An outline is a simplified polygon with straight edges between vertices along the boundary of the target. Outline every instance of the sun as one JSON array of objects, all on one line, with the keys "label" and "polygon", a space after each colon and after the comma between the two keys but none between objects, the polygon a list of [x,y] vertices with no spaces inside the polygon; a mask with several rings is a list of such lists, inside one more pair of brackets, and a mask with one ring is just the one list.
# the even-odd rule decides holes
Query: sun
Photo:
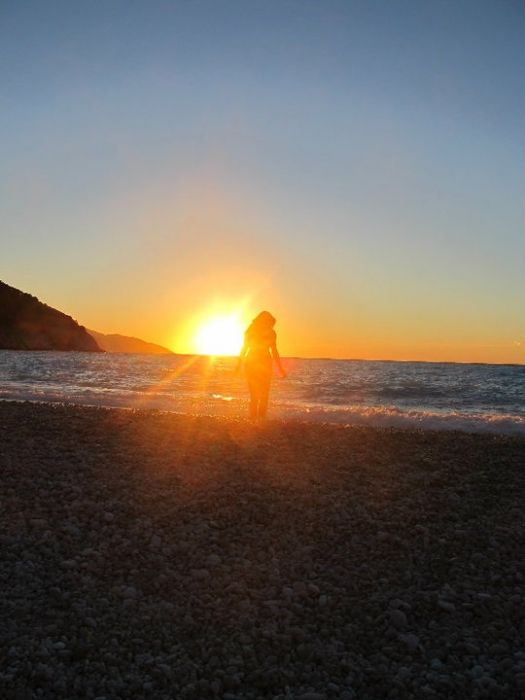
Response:
[{"label": "sun", "polygon": [[217,315],[205,319],[197,329],[194,342],[197,354],[214,355],[237,355],[240,351],[243,343],[244,327],[240,319],[235,315]]}]

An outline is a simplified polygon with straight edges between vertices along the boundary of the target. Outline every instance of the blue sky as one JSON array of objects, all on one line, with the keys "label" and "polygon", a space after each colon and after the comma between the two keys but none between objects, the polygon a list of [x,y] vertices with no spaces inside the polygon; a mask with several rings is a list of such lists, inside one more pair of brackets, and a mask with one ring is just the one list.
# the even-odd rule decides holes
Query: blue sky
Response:
[{"label": "blue sky", "polygon": [[284,346],[292,354],[401,357],[525,361],[524,298],[525,8],[522,2],[370,2],[249,2],[3,2],[0,6],[0,174],[1,242],[0,278],[35,294],[98,330],[138,334],[161,343],[176,335],[179,321],[218,294],[229,304],[248,295],[254,308],[269,305],[283,322]]}]

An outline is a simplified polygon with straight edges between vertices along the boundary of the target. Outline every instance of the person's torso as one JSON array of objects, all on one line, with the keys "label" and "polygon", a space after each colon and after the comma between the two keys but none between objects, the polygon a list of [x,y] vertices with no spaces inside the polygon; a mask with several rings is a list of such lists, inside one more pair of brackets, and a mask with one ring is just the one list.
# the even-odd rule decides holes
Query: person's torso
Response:
[{"label": "person's torso", "polygon": [[272,330],[262,333],[252,334],[247,340],[249,349],[247,356],[247,361],[262,361],[267,360],[271,361],[270,348],[275,342],[275,332]]}]

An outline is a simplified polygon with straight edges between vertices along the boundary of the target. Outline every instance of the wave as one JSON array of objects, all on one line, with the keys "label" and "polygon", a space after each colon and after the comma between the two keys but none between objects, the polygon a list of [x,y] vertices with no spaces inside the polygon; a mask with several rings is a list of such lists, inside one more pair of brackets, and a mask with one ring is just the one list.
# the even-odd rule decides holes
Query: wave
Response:
[{"label": "wave", "polygon": [[489,433],[525,436],[525,417],[514,414],[500,414],[485,412],[437,411],[423,410],[404,410],[393,407],[375,407],[351,406],[341,407],[314,405],[299,407],[295,404],[279,404],[278,409],[282,416],[300,420],[343,424],[347,425],[391,428],[458,431],[476,433]]},{"label": "wave", "polygon": [[[361,405],[339,406],[277,401],[272,404],[270,416],[279,420],[339,424],[353,426],[467,432],[525,436],[525,416],[516,414],[487,412],[437,411],[418,409],[401,409],[396,407],[366,406]],[[147,408],[196,415],[228,415],[232,417],[244,417],[247,412],[247,401],[217,393],[199,397],[168,397],[159,393],[151,394],[110,389],[100,392],[89,390],[71,392],[38,390],[30,391],[0,391],[0,400],[28,401],[111,407],[116,408]]]}]

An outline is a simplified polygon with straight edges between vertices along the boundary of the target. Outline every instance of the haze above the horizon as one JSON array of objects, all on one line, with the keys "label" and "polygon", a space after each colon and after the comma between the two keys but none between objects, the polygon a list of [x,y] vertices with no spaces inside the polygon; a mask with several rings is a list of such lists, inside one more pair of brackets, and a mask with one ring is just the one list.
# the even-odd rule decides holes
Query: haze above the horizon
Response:
[{"label": "haze above the horizon", "polygon": [[0,134],[1,279],[68,313],[88,328],[143,338],[181,352],[191,351],[191,324],[209,314],[236,314],[244,322],[265,307],[274,313],[282,355],[488,362],[525,362],[525,80],[525,5],[469,0],[460,3],[292,1],[288,2],[109,2],[104,3],[4,2],[0,9]]}]

